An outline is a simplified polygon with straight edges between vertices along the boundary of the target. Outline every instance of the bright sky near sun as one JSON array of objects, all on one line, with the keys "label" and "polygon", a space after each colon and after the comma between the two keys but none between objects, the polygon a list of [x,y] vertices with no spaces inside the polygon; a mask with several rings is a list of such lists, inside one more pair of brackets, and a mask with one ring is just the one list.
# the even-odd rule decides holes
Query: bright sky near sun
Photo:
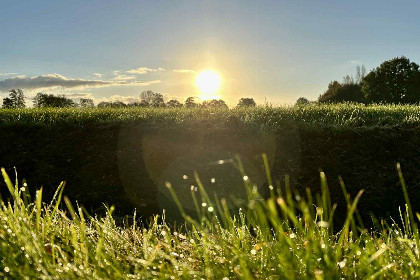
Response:
[{"label": "bright sky near sun", "polygon": [[[163,93],[166,99],[176,98],[182,102],[189,96],[219,96],[233,107],[241,97],[253,97],[259,105],[266,100],[275,104],[292,104],[300,96],[314,100],[324,91],[331,80],[341,80],[344,75],[354,73],[356,65],[365,65],[368,71],[377,66],[384,60],[403,55],[418,63],[420,62],[420,1],[360,0],[346,1],[334,0],[282,1],[248,0],[226,1],[219,0],[161,1],[132,1],[92,0],[86,1],[0,0],[0,97],[5,97],[9,88],[21,88],[30,96],[38,92],[65,94],[75,99],[82,97],[93,97],[96,103],[106,100],[119,100],[128,102],[138,97],[144,89]],[[209,76],[200,84],[198,76],[203,70],[212,70],[217,76]],[[221,85],[216,90],[212,89],[214,81]]]}]

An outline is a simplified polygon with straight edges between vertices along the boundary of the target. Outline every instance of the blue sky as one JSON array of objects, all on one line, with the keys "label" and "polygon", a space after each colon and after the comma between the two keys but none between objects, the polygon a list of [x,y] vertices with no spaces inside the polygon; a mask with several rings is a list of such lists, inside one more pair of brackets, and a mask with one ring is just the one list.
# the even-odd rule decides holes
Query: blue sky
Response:
[{"label": "blue sky", "polygon": [[119,99],[127,102],[136,99],[142,91],[148,89],[163,93],[167,99],[176,98],[183,102],[187,97],[201,95],[194,82],[196,76],[201,70],[212,69],[221,74],[222,82],[219,94],[231,105],[235,105],[240,97],[253,97],[260,104],[266,100],[275,104],[290,104],[302,96],[314,100],[325,91],[330,80],[341,80],[344,75],[354,73],[356,65],[365,65],[368,71],[377,66],[384,60],[403,55],[418,63],[420,62],[420,1],[298,1],[246,1],[221,1],[215,0],[197,1],[112,1],[108,0],[88,1],[46,1],[0,0],[0,96],[5,97],[10,87],[20,87],[30,96],[38,92],[65,94],[72,98],[93,97],[96,102]]}]

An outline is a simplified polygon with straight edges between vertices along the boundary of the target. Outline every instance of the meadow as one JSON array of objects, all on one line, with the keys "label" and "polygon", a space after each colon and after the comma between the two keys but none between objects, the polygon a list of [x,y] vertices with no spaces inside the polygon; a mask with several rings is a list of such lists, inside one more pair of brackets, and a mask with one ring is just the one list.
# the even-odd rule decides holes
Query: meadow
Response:
[{"label": "meadow", "polygon": [[[0,277],[7,279],[26,278],[143,279],[279,279],[355,279],[418,278],[420,274],[419,263],[418,206],[415,202],[419,198],[420,126],[420,107],[404,105],[370,105],[340,104],[336,105],[312,105],[278,108],[266,107],[225,110],[215,109],[38,109],[0,110],[0,163],[5,183],[0,185]],[[17,171],[19,181],[8,178]]]},{"label": "meadow", "polygon": [[85,125],[91,123],[114,122],[150,122],[162,125],[170,125],[187,123],[192,124],[206,120],[224,122],[230,117],[237,117],[244,125],[255,126],[262,130],[271,130],[286,125],[307,125],[332,127],[337,128],[347,128],[404,125],[415,125],[420,123],[420,107],[413,105],[368,105],[347,103],[339,104],[312,104],[297,106],[276,107],[268,106],[260,107],[238,108],[229,110],[213,108],[122,108],[94,108],[90,109],[72,108],[48,108],[26,109],[6,109],[0,110],[0,126],[21,125],[32,125],[36,126],[43,125],[49,126],[59,124],[66,124]]},{"label": "meadow", "polygon": [[[395,170],[395,163],[400,162],[407,178],[410,196],[414,199],[420,198],[417,188],[420,177],[417,171],[420,158],[418,146],[420,139],[420,107],[405,105],[374,105],[368,106],[352,104],[324,105],[313,105],[274,108],[269,106],[256,108],[222,109],[151,108],[65,109],[36,109],[0,110],[0,164],[12,175],[15,171],[33,187],[43,186],[45,199],[51,199],[57,185],[62,181],[67,181],[66,195],[85,206],[91,212],[104,211],[103,203],[116,206],[120,215],[131,214],[136,207],[144,218],[159,213],[165,208],[177,209],[163,184],[169,180],[182,195],[194,183],[192,171],[197,170],[205,183],[216,179],[212,186],[215,191],[227,196],[242,189],[241,179],[235,167],[228,163],[237,155],[241,157],[249,174],[263,195],[267,195],[267,182],[260,154],[266,153],[274,180],[284,181],[284,176],[289,174],[292,187],[302,191],[307,187],[319,190],[319,170],[324,171],[330,179],[332,198],[341,205],[344,203],[338,179],[340,175],[348,186],[350,194],[356,195],[360,188],[364,188],[369,196],[376,196],[375,202],[362,198],[359,208],[365,218],[369,219],[371,211],[382,218],[397,215],[396,210],[403,200]],[[344,208],[339,208],[336,216],[344,220],[345,213]],[[184,199],[191,209],[195,210],[186,194]],[[226,164],[214,164],[220,160],[225,160]]]}]

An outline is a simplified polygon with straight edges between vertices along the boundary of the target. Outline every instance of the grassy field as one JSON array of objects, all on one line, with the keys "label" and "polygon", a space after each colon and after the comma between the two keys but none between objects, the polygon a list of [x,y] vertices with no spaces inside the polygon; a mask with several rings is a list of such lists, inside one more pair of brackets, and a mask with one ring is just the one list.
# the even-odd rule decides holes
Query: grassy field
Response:
[{"label": "grassy field", "polygon": [[[242,158],[246,169],[264,197],[268,196],[268,186],[261,158],[262,152],[267,154],[273,180],[284,183],[284,176],[289,175],[292,189],[303,191],[310,186],[314,192],[319,191],[319,170],[323,170],[330,177],[331,198],[339,204],[335,217],[338,222],[345,220],[346,210],[338,178],[342,177],[347,184],[349,193],[355,196],[362,187],[367,195],[360,200],[359,209],[363,219],[369,221],[371,212],[382,218],[399,215],[397,208],[404,200],[394,165],[400,161],[409,187],[408,191],[413,200],[420,200],[418,165],[420,161],[420,106],[338,104],[275,108],[267,107],[225,110],[215,109],[161,109],[145,108],[109,109],[42,109],[0,110],[0,164],[11,174],[17,169],[20,178],[25,178],[31,187],[30,191],[33,196],[36,188],[43,186],[45,200],[51,199],[58,184],[64,179],[68,184],[64,193],[74,202],[78,201],[88,209],[90,213],[104,212],[103,203],[116,206],[116,214],[120,216],[131,214],[135,207],[145,220],[151,215],[161,213],[162,209],[176,209],[164,182],[170,181],[179,194],[181,200],[191,212],[195,211],[188,192],[183,191],[195,183],[192,171],[197,170],[205,183],[215,180],[211,185],[214,192],[224,196],[241,193],[242,183],[235,167],[230,164],[213,164],[221,159],[230,162],[237,154]],[[0,193],[7,198],[6,189],[0,187]],[[414,204],[415,211],[420,211],[419,206]],[[373,201],[367,197],[376,197]]]},{"label": "grassy field", "polygon": [[[246,206],[232,213],[225,200],[210,199],[197,174],[198,193],[191,191],[191,198],[197,207],[198,219],[193,219],[185,213],[170,183],[165,183],[184,216],[184,222],[174,226],[166,223],[164,217],[156,217],[147,228],[137,223],[136,215],[118,227],[112,216],[113,208],[108,209],[107,215],[103,218],[91,217],[81,207],[72,205],[67,197],[62,198],[63,184],[58,188],[53,200],[48,203],[42,202],[42,190],[37,191],[33,203],[28,194],[26,184],[12,183],[3,168],[2,172],[7,187],[13,199],[8,202],[0,199],[0,278],[6,279],[215,279],[416,279],[420,277],[418,218],[420,214],[413,214],[402,175],[398,165],[402,193],[406,199],[406,206],[400,209],[402,227],[382,221],[373,229],[366,229],[358,221],[357,203],[363,194],[363,189],[354,197],[350,197],[342,183],[342,190],[346,199],[347,209],[346,219],[337,233],[332,226],[335,205],[331,203],[325,175],[321,173],[321,192],[313,196],[309,188],[305,193],[292,193],[287,183],[284,192],[270,184],[270,197],[266,200],[261,197],[239,162],[247,199]],[[266,162],[268,180],[271,184],[267,160]]]},{"label": "grassy field", "polygon": [[73,108],[9,109],[0,110],[0,126],[17,125],[49,125],[66,124],[85,125],[91,123],[114,122],[149,122],[161,125],[187,124],[205,121],[239,121],[246,125],[257,127],[262,130],[270,130],[287,125],[305,125],[324,126],[337,128],[389,126],[398,125],[420,125],[420,106],[408,105],[374,105],[352,104],[318,104],[288,107],[263,107],[227,110],[221,109],[205,109],[167,108],[163,109],[155,108],[103,108],[85,109]]},{"label": "grassy field", "polygon": [[[420,106],[370,106],[343,104],[277,108],[269,107],[231,110],[173,109],[46,109],[0,110],[0,157],[5,183],[0,185],[0,277],[4,279],[36,278],[47,279],[284,279],[419,279],[420,273],[417,203],[410,205],[408,197],[414,202],[419,199],[419,176]],[[23,180],[13,184],[6,173],[15,174],[14,166]],[[401,162],[406,177],[404,182],[399,165],[395,168],[397,162]],[[239,200],[230,199],[232,193],[236,196],[246,194]],[[58,187],[60,180],[67,180],[67,185]],[[371,211],[378,219],[369,220]],[[328,188],[325,173],[330,177]],[[168,222],[170,215],[177,218]]]}]

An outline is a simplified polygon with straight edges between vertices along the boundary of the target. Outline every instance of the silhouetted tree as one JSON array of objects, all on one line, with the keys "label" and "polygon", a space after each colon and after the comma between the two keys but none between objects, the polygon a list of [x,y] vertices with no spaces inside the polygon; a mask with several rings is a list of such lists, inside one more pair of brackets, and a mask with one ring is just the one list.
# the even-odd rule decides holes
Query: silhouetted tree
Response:
[{"label": "silhouetted tree", "polygon": [[362,89],[360,85],[355,83],[341,84],[336,81],[330,83],[329,88],[319,99],[319,102],[323,103],[327,102],[331,103],[346,102],[355,102],[360,103],[364,102],[364,95]]},{"label": "silhouetted tree", "polygon": [[9,108],[14,108],[14,105],[12,99],[8,98],[10,97],[6,97],[2,99],[4,100],[3,101],[2,108],[11,109]]},{"label": "silhouetted tree", "polygon": [[185,102],[185,107],[190,108],[197,107],[198,105],[195,101],[195,97],[188,97]]},{"label": "silhouetted tree", "polygon": [[171,108],[178,107],[182,107],[182,104],[177,100],[171,100],[167,102],[166,105],[167,107]]},{"label": "silhouetted tree", "polygon": [[148,102],[145,100],[141,100],[140,103],[140,107],[149,107],[150,106],[149,102]]},{"label": "silhouetted tree", "polygon": [[363,94],[361,86],[358,84],[346,84],[341,87],[341,88],[337,90],[336,96],[330,101],[335,102],[350,102],[363,103],[365,99],[364,98],[364,94]]},{"label": "silhouetted tree", "polygon": [[155,94],[153,91],[149,90],[145,91],[143,91],[140,95],[141,100],[144,100],[145,101],[149,103],[147,104],[151,104],[154,98]]},{"label": "silhouetted tree", "polygon": [[242,98],[239,100],[239,104],[238,102],[237,107],[255,107],[256,105],[256,104],[253,98]]},{"label": "silhouetted tree", "polygon": [[33,105],[35,108],[40,107],[39,105],[42,101],[43,94],[41,93],[37,93],[35,97],[33,99]]},{"label": "silhouetted tree", "polygon": [[298,98],[295,105],[296,105],[296,106],[309,104],[310,102],[309,100],[303,97],[299,97],[301,98]]},{"label": "silhouetted tree", "polygon": [[165,105],[164,98],[163,100],[163,95],[160,93],[156,93],[150,90],[146,90],[148,91],[143,91],[140,95],[141,100],[144,101],[143,104],[144,105],[149,104],[149,106],[156,107],[164,107]]},{"label": "silhouetted tree", "polygon": [[327,91],[323,92],[325,93],[321,95],[318,100],[320,102],[330,102],[337,94],[338,89],[342,88],[342,85],[337,81],[333,81],[329,83]]},{"label": "silhouetted tree", "polygon": [[115,101],[111,103],[110,102],[110,107],[115,108],[122,108],[127,107],[127,105],[121,101]]},{"label": "silhouetted tree", "polygon": [[111,103],[109,102],[101,102],[96,106],[99,108],[104,108],[111,107]]},{"label": "silhouetted tree", "polygon": [[228,107],[224,101],[222,100],[218,100],[215,99],[211,100],[207,100],[202,103],[202,107],[206,107],[219,108],[225,108],[227,109]]},{"label": "silhouetted tree", "polygon": [[361,82],[365,75],[366,71],[365,67],[362,65],[360,68],[359,64],[356,68],[356,76],[350,75],[346,75],[343,79],[342,84],[335,80],[329,83],[327,91],[318,98],[318,102],[329,102],[333,103],[340,102],[365,102],[364,95],[361,88]]},{"label": "silhouetted tree", "polygon": [[415,103],[420,102],[420,76],[419,65],[402,56],[391,59],[384,62],[378,67],[370,72],[367,76],[363,78],[362,85],[362,89],[367,102],[374,102],[378,103],[382,102],[391,103]]},{"label": "silhouetted tree", "polygon": [[79,106],[83,108],[92,108],[94,107],[94,103],[92,99],[85,98],[81,98],[79,102]]},{"label": "silhouetted tree", "polygon": [[70,99],[65,97],[64,95],[56,96],[55,96],[51,94],[45,94],[39,93],[35,96],[34,101],[34,106],[39,107],[73,107],[75,106],[74,102]]},{"label": "silhouetted tree", "polygon": [[151,106],[154,107],[165,107],[165,103],[163,97],[164,96],[160,93],[155,93],[151,102]]},{"label": "silhouetted tree", "polygon": [[131,102],[127,104],[127,107],[141,107],[140,102]]},{"label": "silhouetted tree", "polygon": [[143,100],[139,101],[141,102],[132,102],[128,104],[127,103],[127,107],[149,107],[150,105],[147,101]]},{"label": "silhouetted tree", "polygon": [[13,89],[9,91],[9,97],[4,98],[3,101],[3,108],[25,108],[25,99],[23,91],[19,89]]}]

